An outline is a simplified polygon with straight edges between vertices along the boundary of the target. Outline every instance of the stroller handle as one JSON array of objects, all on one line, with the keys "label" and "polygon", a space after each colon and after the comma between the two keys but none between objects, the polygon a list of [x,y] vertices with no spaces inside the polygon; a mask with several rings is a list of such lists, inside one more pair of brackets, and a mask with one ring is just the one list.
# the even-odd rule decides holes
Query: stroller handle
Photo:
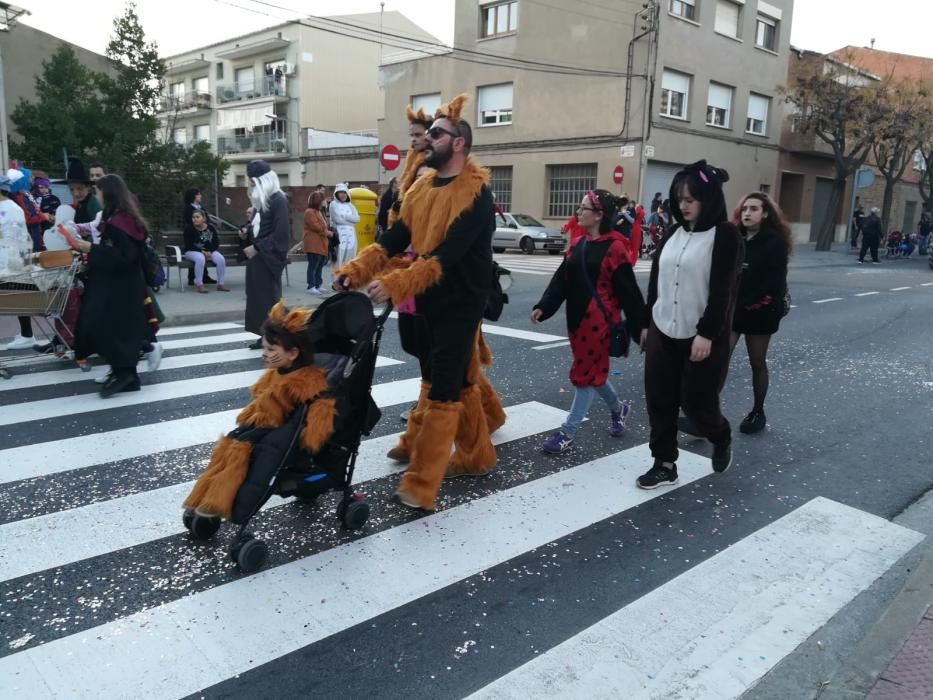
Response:
[{"label": "stroller handle", "polygon": [[383,309],[381,313],[377,317],[377,322],[381,325],[385,323],[391,313],[393,309],[393,305],[391,300],[387,300]]}]

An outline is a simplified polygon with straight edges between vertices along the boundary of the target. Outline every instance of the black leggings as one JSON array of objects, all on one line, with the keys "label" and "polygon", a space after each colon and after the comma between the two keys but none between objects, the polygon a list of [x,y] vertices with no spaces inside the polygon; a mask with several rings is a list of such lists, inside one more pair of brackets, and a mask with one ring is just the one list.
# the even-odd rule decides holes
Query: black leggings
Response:
[{"label": "black leggings", "polygon": [[[767,352],[772,335],[751,335],[745,334],[745,342],[748,356],[748,360],[752,370],[752,377],[754,401],[753,411],[763,412],[763,407],[769,386],[769,374],[767,364]],[[732,332],[731,349],[734,350],[739,338],[739,334]]]},{"label": "black leggings", "polygon": [[19,316],[18,319],[20,327],[20,334],[21,336],[30,338],[33,337],[33,333],[31,321],[31,316]]}]

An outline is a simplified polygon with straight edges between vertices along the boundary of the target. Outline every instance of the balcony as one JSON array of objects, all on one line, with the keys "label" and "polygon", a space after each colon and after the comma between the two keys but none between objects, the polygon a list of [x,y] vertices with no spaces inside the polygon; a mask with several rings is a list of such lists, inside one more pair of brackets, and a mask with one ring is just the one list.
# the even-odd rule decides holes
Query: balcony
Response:
[{"label": "balcony", "polygon": [[276,79],[270,76],[263,76],[259,78],[247,80],[236,81],[219,85],[216,90],[216,102],[218,106],[247,100],[272,98],[274,102],[286,102],[289,96],[288,89],[288,82],[283,78]]},{"label": "balcony", "polygon": [[180,113],[195,113],[203,110],[207,110],[211,109],[212,98],[210,94],[205,92],[190,91],[183,94],[167,95],[163,95],[160,99],[159,114]]},{"label": "balcony", "polygon": [[258,132],[247,135],[236,135],[230,134],[218,137],[217,154],[237,161],[239,157],[251,159],[261,155],[273,159],[280,159],[289,157],[291,153],[290,140],[285,134],[272,132]]}]

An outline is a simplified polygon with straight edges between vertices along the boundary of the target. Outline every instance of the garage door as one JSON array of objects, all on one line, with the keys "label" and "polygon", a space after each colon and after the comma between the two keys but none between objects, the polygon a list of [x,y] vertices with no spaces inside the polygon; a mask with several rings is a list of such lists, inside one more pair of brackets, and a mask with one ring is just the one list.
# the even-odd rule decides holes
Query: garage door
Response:
[{"label": "garage door", "polygon": [[645,180],[645,185],[642,194],[642,203],[645,207],[649,206],[656,192],[662,192],[662,199],[667,199],[669,192],[671,183],[675,174],[684,167],[683,165],[660,162],[661,161],[648,161]]}]

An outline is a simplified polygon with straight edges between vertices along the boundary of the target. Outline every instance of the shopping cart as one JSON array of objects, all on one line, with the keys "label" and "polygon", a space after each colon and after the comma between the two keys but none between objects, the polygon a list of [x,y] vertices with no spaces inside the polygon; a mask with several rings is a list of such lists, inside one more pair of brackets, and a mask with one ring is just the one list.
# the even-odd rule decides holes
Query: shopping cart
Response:
[{"label": "shopping cart", "polygon": [[[76,295],[75,278],[81,266],[81,258],[69,251],[50,251],[31,256],[31,265],[21,271],[0,275],[0,316],[31,316],[34,323],[50,340],[59,357],[73,359],[74,335],[74,319],[69,323],[65,323],[65,311],[70,298],[73,302]],[[11,379],[10,366],[43,355],[38,349],[26,354],[0,356],[0,378]]]}]

